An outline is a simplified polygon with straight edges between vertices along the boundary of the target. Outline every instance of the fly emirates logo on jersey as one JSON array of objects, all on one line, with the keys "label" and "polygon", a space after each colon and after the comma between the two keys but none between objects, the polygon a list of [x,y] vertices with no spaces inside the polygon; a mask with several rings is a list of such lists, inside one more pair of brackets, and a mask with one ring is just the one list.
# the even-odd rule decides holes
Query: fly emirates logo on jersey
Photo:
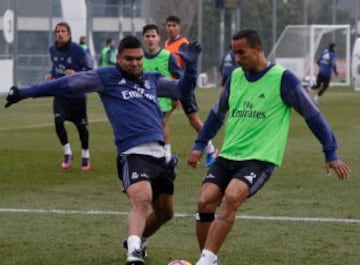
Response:
[{"label": "fly emirates logo on jersey", "polygon": [[[150,87],[147,81],[145,81],[144,88],[143,88],[136,84],[131,87],[132,90],[126,90],[122,91],[122,93],[123,99],[128,100],[130,100],[134,98],[143,98],[156,102],[156,96],[152,94],[146,92],[146,90],[152,91],[150,89]],[[121,83],[122,81],[118,82]]]},{"label": "fly emirates logo on jersey", "polygon": [[[241,108],[237,109],[237,108],[232,109],[231,114],[232,117],[237,118],[246,118],[261,119],[265,119],[266,117],[266,115],[264,111],[260,111],[255,109],[254,105],[255,104],[250,101],[244,101]],[[260,94],[259,98],[261,96]]]}]

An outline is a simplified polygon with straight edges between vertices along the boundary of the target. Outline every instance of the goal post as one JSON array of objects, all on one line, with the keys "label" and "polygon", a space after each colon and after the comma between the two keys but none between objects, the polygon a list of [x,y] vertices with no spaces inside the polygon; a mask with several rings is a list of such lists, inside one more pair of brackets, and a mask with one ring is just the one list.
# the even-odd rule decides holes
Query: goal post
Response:
[{"label": "goal post", "polygon": [[331,42],[335,42],[336,46],[337,64],[338,76],[333,75],[331,84],[337,86],[350,86],[350,66],[351,62],[350,53],[350,25],[315,25],[290,25],[286,26],[272,50],[268,56],[268,60],[278,64],[282,65],[297,75],[300,80],[310,82],[311,85],[315,82],[318,69],[316,61],[323,49],[328,47]]}]

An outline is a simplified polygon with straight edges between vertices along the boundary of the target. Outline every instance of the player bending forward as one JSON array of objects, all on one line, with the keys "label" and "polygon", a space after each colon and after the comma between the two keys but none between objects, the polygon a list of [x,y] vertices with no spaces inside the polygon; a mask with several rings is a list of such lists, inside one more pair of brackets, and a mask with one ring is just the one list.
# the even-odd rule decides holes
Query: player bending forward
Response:
[{"label": "player bending forward", "polygon": [[195,88],[197,75],[196,65],[201,49],[198,43],[190,44],[186,51],[181,53],[186,63],[185,72],[180,80],[171,80],[162,77],[160,73],[143,73],[142,63],[144,52],[140,41],[135,36],[127,36],[121,40],[116,58],[117,62],[114,67],[101,67],[91,71],[78,73],[74,75],[20,89],[14,87],[10,89],[5,107],[29,97],[38,97],[53,96],[83,92],[98,92],[113,130],[117,152],[117,164],[118,174],[129,201],[130,207],[127,222],[127,265],[145,265],[142,241],[152,235],[166,222],[173,217],[174,170],[167,165],[165,161],[163,130],[162,125],[162,114],[157,101],[157,96],[171,97],[178,100],[184,90],[188,91],[188,87]]}]

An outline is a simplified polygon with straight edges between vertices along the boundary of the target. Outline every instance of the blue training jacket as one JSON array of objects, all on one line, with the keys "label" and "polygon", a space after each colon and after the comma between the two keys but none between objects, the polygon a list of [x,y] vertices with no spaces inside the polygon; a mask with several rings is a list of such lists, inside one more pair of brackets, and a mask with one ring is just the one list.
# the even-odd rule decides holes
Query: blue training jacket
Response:
[{"label": "blue training jacket", "polygon": [[68,76],[47,82],[42,83],[20,89],[20,95],[22,99],[30,97],[35,97],[58,96],[77,93],[81,93],[98,92],[113,130],[118,155],[131,148],[145,143],[154,142],[159,142],[163,143],[162,114],[157,101],[157,96],[169,97],[177,99],[182,91],[187,92],[190,88],[195,90],[196,82],[196,72],[190,70],[183,75],[180,80],[171,80],[163,77],[160,73],[152,72],[145,72],[142,77],[143,82],[132,81],[124,75],[119,67],[101,67],[91,71],[79,72],[72,76]]},{"label": "blue training jacket", "polygon": [[334,71],[334,73],[337,73],[336,60],[336,55],[335,51],[333,51],[327,48],[327,49],[322,50],[322,51],[317,61],[317,62],[319,69],[319,74],[326,77],[331,77],[332,71]]},{"label": "blue training jacket", "polygon": [[[76,72],[85,71],[93,69],[93,62],[90,55],[78,44],[73,42],[70,42],[59,48],[56,45],[56,43],[49,48],[50,57],[52,62],[52,67],[49,73],[56,79],[65,76],[65,71],[69,69],[73,70]],[[75,94],[73,95],[64,95],[61,97],[85,97],[85,94]]]}]

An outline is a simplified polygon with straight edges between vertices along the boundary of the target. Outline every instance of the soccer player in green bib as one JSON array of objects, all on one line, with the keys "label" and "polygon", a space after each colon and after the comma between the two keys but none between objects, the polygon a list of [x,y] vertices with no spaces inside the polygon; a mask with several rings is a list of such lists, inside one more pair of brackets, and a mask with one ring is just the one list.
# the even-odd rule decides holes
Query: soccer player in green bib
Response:
[{"label": "soccer player in green bib", "polygon": [[218,101],[211,109],[203,128],[199,133],[192,150],[188,157],[188,164],[195,168],[200,160],[207,142],[214,137],[222,125],[226,116],[224,141],[219,155],[203,180],[197,204],[196,229],[198,241],[202,253],[196,265],[217,265],[217,253],[231,230],[234,223],[237,211],[242,203],[261,189],[269,179],[275,167],[280,167],[285,149],[291,117],[291,110],[295,109],[304,119],[309,128],[321,144],[324,153],[327,173],[334,170],[339,180],[344,180],[348,178],[351,170],[348,165],[341,161],[336,154],[337,144],[335,137],[324,117],[306,93],[299,80],[293,73],[279,65],[268,62],[264,55],[262,43],[257,31],[250,29],[246,29],[234,34],[232,41],[232,49],[239,67],[234,70],[225,84],[224,89]]},{"label": "soccer player in green bib", "polygon": [[[176,59],[174,55],[170,52],[160,47],[160,34],[159,27],[155,24],[148,24],[143,27],[143,43],[145,52],[143,60],[143,71],[154,71],[159,72],[166,77],[170,78],[179,79],[183,73],[183,71],[178,64]],[[158,101],[161,110],[163,114],[163,125],[165,145],[165,157],[167,162],[170,163],[170,162],[177,163],[177,161],[170,161],[173,160],[177,160],[176,156],[172,156],[171,150],[170,139],[170,132],[168,122],[172,112],[176,106],[171,98],[158,97]]]}]

